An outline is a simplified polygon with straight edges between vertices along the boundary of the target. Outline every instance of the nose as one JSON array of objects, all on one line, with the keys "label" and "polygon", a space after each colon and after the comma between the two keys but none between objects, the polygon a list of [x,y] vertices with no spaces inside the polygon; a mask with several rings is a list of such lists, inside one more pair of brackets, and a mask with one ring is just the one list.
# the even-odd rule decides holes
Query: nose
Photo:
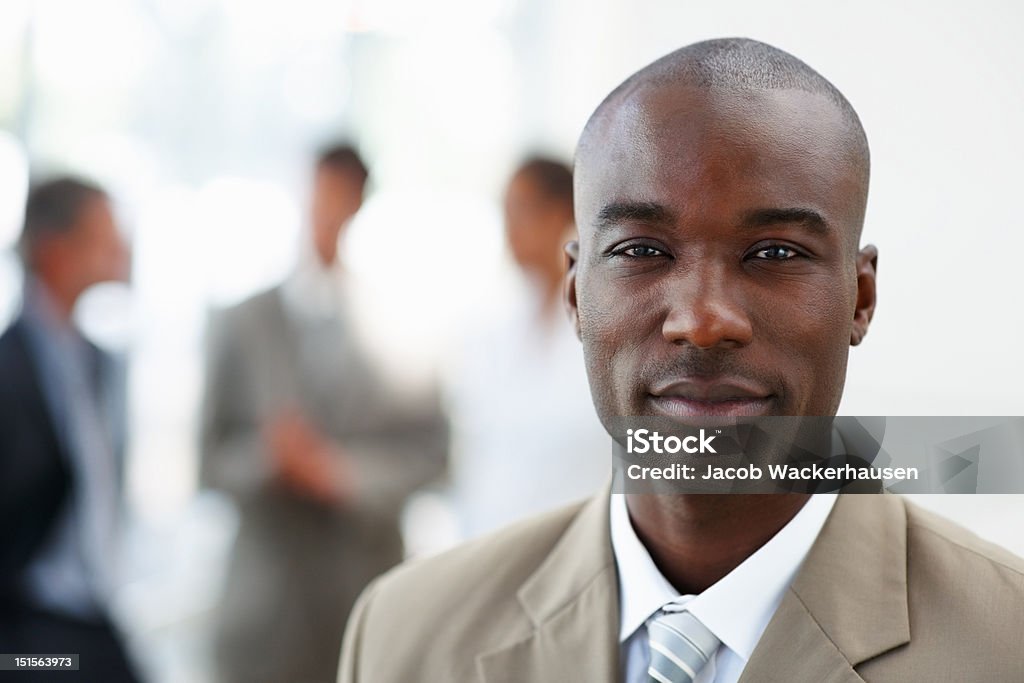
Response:
[{"label": "nose", "polygon": [[751,343],[753,333],[752,324],[736,284],[730,284],[722,268],[706,266],[694,269],[680,276],[667,290],[667,314],[662,326],[663,337],[672,344],[688,345],[701,349],[724,348],[739,348]]}]

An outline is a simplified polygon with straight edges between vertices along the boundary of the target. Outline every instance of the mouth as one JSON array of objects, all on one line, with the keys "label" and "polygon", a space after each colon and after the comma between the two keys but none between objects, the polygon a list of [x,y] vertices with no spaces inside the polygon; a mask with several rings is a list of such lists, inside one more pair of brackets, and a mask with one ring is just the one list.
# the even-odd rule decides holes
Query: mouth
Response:
[{"label": "mouth", "polygon": [[755,384],[743,380],[731,379],[702,380],[694,379],[683,379],[657,388],[649,393],[648,400],[656,414],[677,418],[702,417],[752,417],[772,414],[776,397],[769,391]]}]

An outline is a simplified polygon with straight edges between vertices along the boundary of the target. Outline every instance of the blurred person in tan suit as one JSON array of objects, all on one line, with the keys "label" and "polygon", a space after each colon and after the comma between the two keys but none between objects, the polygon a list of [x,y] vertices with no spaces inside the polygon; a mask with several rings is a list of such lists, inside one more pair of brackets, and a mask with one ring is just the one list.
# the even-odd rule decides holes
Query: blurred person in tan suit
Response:
[{"label": "blurred person in tan suit", "polygon": [[[340,683],[563,683],[674,683],[1024,681],[1024,561],[893,494],[611,494],[606,490],[589,501],[535,518],[436,557],[398,568],[374,582],[361,598],[348,627],[340,670]],[[722,39],[687,45],[635,73],[607,97],[585,126],[575,156],[577,243],[571,244],[566,303],[583,347],[594,403],[609,433],[620,434],[621,417],[653,415],[688,424],[747,416],[835,416],[843,391],[850,347],[863,342],[875,310],[877,249],[861,244],[870,166],[867,140],[856,111],[836,88],[806,64],[777,48],[748,39]]]},{"label": "blurred person in tan suit", "polygon": [[138,680],[110,615],[115,566],[117,531],[121,514],[124,444],[124,369],[121,361],[88,341],[74,323],[73,312],[83,292],[97,283],[128,280],[130,254],[115,222],[109,197],[103,189],[83,179],[65,176],[38,183],[28,195],[19,247],[25,272],[23,307],[17,319],[0,337],[0,652],[26,654],[80,654],[79,673],[27,672],[12,674],[19,681],[63,679],[118,682]]},{"label": "blurred person in tan suit", "polygon": [[[612,446],[591,404],[580,345],[563,311],[562,292],[566,266],[564,244],[575,236],[573,217],[573,176],[567,163],[538,155],[525,160],[512,174],[503,202],[507,246],[518,270],[508,299],[474,316],[472,331],[466,335],[449,381],[448,396],[453,428],[453,478],[455,503],[463,535],[471,537],[502,527],[512,521],[592,495],[605,482],[610,463],[593,455]],[[537,478],[542,469],[550,476]]]},{"label": "blurred person in tan suit", "polygon": [[201,428],[201,482],[230,494],[240,513],[240,527],[227,574],[226,589],[218,621],[216,657],[221,682],[321,683],[334,678],[344,624],[354,599],[370,579],[403,559],[398,519],[407,496],[442,473],[446,456],[446,427],[435,398],[400,393],[384,379],[356,328],[351,288],[339,257],[339,237],[362,203],[367,171],[355,149],[341,144],[322,152],[315,167],[307,256],[287,281],[222,313],[211,323],[206,388]]}]

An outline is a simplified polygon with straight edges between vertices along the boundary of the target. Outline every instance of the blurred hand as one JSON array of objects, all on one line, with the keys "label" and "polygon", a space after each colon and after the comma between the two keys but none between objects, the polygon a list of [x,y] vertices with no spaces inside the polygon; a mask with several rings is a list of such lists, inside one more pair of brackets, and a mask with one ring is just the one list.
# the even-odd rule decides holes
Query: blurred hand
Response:
[{"label": "blurred hand", "polygon": [[352,494],[352,473],[348,458],[340,448],[325,436],[300,414],[294,411],[284,411],[265,423],[264,434],[279,481],[293,490],[312,499],[328,505],[338,505],[350,499]]}]

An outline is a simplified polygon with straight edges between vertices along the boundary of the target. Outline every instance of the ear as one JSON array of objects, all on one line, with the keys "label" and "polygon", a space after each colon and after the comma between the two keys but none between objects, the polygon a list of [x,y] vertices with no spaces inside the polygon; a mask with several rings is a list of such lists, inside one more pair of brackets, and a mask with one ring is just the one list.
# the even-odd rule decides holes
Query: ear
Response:
[{"label": "ear", "polygon": [[577,338],[580,338],[580,327],[577,303],[576,286],[576,271],[579,255],[579,245],[577,240],[571,240],[565,246],[564,250],[567,257],[567,263],[563,295],[570,321],[576,333]]},{"label": "ear", "polygon": [[866,335],[876,307],[876,279],[878,251],[874,245],[867,245],[858,253],[856,263],[857,285],[857,295],[850,340],[851,347],[860,344]]}]

